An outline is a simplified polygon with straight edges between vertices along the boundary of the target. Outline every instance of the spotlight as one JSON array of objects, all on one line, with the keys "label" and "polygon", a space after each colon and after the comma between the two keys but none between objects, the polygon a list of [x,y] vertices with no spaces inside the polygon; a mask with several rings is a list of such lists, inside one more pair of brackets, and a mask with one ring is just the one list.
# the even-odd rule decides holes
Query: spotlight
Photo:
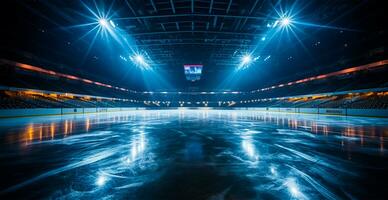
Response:
[{"label": "spotlight", "polygon": [[247,68],[254,62],[258,59],[256,58],[251,58],[253,57],[249,54],[245,54],[247,55],[243,55],[241,58],[240,64],[239,65],[237,69],[239,70]]},{"label": "spotlight", "polygon": [[105,27],[109,26],[108,25],[108,23],[106,19],[102,18],[100,19],[98,20],[100,21],[98,21],[100,25],[100,26]]},{"label": "spotlight", "polygon": [[283,17],[280,21],[280,25],[283,27],[287,26],[291,24],[291,19],[288,17]]},{"label": "spotlight", "polygon": [[142,55],[136,55],[135,58],[138,63],[144,63],[144,59]]},{"label": "spotlight", "polygon": [[144,55],[138,54],[135,55],[129,58],[133,61],[131,62],[134,62],[138,67],[139,65],[142,69],[146,69],[149,68],[149,65],[143,56]]},{"label": "spotlight", "polygon": [[242,65],[244,65],[249,64],[252,60],[252,59],[250,55],[245,55],[244,57],[243,55],[242,61]]}]

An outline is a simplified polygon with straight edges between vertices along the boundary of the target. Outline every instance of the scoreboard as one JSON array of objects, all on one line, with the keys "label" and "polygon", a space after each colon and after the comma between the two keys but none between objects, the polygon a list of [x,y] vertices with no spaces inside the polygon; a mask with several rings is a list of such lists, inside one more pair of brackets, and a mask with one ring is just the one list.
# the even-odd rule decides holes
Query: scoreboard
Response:
[{"label": "scoreboard", "polygon": [[201,64],[185,64],[184,67],[184,72],[187,80],[192,81],[192,82],[200,80],[202,72],[203,65]]}]

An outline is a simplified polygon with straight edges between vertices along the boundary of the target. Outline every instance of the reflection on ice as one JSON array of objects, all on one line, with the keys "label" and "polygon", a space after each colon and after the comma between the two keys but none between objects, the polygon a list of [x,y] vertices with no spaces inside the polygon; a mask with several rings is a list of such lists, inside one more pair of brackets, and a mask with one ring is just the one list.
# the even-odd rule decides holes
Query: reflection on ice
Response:
[{"label": "reflection on ice", "polygon": [[257,162],[259,160],[259,156],[256,150],[254,145],[253,144],[251,139],[249,138],[244,138],[242,142],[242,147],[245,152],[248,156],[252,162]]},{"label": "reflection on ice", "polygon": [[302,193],[301,192],[294,178],[290,178],[286,179],[286,180],[284,184],[288,189],[288,190],[292,197],[299,199],[306,199],[305,195]]},{"label": "reflection on ice", "polygon": [[99,175],[98,176],[96,183],[98,186],[102,186],[106,183],[107,179],[107,177],[105,175],[101,174]]},{"label": "reflection on ice", "polygon": [[[2,153],[0,160],[1,179],[14,181],[4,182],[0,189],[0,194],[27,195],[22,197],[31,199],[50,198],[88,199],[97,197],[103,199],[188,199],[192,198],[209,199],[258,199],[338,199],[352,197],[364,199],[373,193],[372,200],[382,196],[379,192],[383,186],[374,183],[372,177],[377,177],[387,171],[386,147],[388,132],[388,120],[380,119],[367,119],[266,113],[253,111],[181,110],[171,111],[139,111],[94,115],[85,115],[22,119],[0,120],[0,149]],[[374,185],[366,188],[359,183],[367,182]]]},{"label": "reflection on ice", "polygon": [[270,169],[270,171],[273,176],[277,176],[277,171],[275,167],[273,166],[271,166]]},{"label": "reflection on ice", "polygon": [[[299,177],[307,183],[319,193],[324,197],[327,199],[333,200],[340,199],[340,198],[331,192],[322,184],[306,173],[299,170],[294,167],[291,167],[292,171],[296,173],[294,174]],[[321,178],[327,179],[326,180],[327,182],[336,183],[334,184],[338,183],[338,180],[335,178],[331,177],[330,178],[331,174],[326,172],[327,173],[324,173],[320,174],[326,176]]]},{"label": "reflection on ice", "polygon": [[126,160],[127,164],[129,164],[135,161],[141,154],[145,149],[146,144],[145,140],[145,136],[144,132],[140,132],[142,133],[135,135],[135,136],[132,141],[130,145],[131,145],[130,156],[128,156]]}]

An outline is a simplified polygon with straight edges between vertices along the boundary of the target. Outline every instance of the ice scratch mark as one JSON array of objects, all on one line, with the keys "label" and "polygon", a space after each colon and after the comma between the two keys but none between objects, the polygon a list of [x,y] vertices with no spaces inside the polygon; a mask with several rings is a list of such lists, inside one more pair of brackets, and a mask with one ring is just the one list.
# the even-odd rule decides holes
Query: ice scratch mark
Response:
[{"label": "ice scratch mark", "polygon": [[173,130],[171,131],[181,134],[179,135],[184,137],[187,135],[182,131],[174,129],[170,129]]},{"label": "ice scratch mark", "polygon": [[214,140],[212,137],[204,135],[205,134],[200,133],[197,131],[195,131],[194,134],[195,134],[208,139],[210,140]]},{"label": "ice scratch mark", "polygon": [[287,178],[284,183],[283,186],[286,186],[290,194],[293,198],[300,199],[308,199],[303,193],[300,189],[299,186],[294,178]]},{"label": "ice scratch mark", "polygon": [[208,199],[210,200],[224,200],[227,193],[230,191],[231,187],[231,186],[227,188],[220,193],[212,196]]},{"label": "ice scratch mark", "polygon": [[297,151],[293,149],[288,148],[278,144],[275,144],[275,146],[276,146],[289,151],[309,161],[314,162],[318,162],[319,160],[313,157],[299,151]]},{"label": "ice scratch mark", "polygon": [[143,185],[145,183],[141,182],[135,182],[137,183],[133,183],[117,187],[115,187],[115,189],[120,190],[121,189],[125,189],[135,187],[139,187]]},{"label": "ice scratch mark", "polygon": [[[335,170],[339,171],[343,173],[352,174],[351,172],[342,168],[335,166],[334,162],[331,162],[327,160],[323,159],[323,156],[319,156],[318,155],[319,159],[308,155],[299,151],[293,150],[295,149],[288,148],[278,144],[275,144],[275,146],[277,146],[281,148],[289,151],[299,156],[300,157],[312,162],[318,165],[321,165]],[[336,164],[337,164],[343,161],[338,161],[340,162],[336,162]]]},{"label": "ice scratch mark", "polygon": [[311,185],[320,193],[326,198],[332,200],[340,199],[339,197],[332,193],[321,184],[313,179],[312,177],[294,167],[289,165],[286,166],[288,166],[294,170],[297,173],[307,182]]},{"label": "ice scratch mark", "polygon": [[301,131],[297,130],[283,129],[277,129],[278,134],[290,135],[294,136],[301,135],[310,137],[314,138],[317,137],[313,134],[309,132]]},{"label": "ice scratch mark", "polygon": [[109,157],[113,155],[117,152],[123,149],[122,147],[119,148],[111,149],[103,151],[99,153],[93,155],[81,160],[82,161],[72,163],[67,165],[47,172],[32,178],[28,180],[18,184],[10,187],[0,192],[0,194],[2,194],[13,191],[25,186],[33,183],[40,180],[60,173],[71,170],[76,168],[94,163],[101,160]]}]

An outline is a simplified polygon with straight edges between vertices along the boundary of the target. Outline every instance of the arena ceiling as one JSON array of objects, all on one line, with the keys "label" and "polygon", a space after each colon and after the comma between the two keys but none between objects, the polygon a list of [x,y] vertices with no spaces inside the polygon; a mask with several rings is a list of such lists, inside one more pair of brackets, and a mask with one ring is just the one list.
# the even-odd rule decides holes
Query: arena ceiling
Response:
[{"label": "arena ceiling", "polygon": [[[41,66],[137,90],[241,90],[245,91],[295,79],[365,63],[370,59],[379,59],[369,55],[375,51],[382,53],[376,57],[386,56],[386,29],[384,17],[384,7],[382,1],[341,0],[313,1],[229,0],[127,0],[105,1],[61,1],[28,0],[24,1],[4,1],[2,6],[3,36],[1,43],[2,57],[28,62]],[[183,71],[183,64],[200,64],[204,66],[201,81],[191,82],[186,80]],[[144,55],[152,70],[144,70],[134,65],[129,58],[134,54]],[[240,67],[242,57],[249,55],[255,60],[247,67]],[[106,19],[111,30],[100,30],[98,22],[101,18]],[[283,17],[288,17],[292,22],[289,27],[282,27],[278,24]]]}]

